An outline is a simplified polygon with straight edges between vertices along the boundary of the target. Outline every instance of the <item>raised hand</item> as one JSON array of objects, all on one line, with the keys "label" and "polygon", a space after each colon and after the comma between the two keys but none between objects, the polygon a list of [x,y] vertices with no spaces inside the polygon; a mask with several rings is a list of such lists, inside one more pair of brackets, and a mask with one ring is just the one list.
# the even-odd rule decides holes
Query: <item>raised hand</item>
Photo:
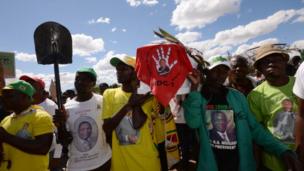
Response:
[{"label": "raised hand", "polygon": [[187,77],[188,79],[191,83],[191,91],[195,91],[197,90],[200,83],[201,83],[202,77],[201,79],[201,74],[197,69],[193,69],[193,71],[189,73],[189,75]]}]

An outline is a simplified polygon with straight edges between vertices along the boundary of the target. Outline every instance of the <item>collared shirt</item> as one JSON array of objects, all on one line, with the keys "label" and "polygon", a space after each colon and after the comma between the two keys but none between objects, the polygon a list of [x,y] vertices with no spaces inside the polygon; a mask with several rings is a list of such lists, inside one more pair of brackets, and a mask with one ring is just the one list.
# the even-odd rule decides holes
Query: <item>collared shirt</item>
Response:
[{"label": "collared shirt", "polygon": [[230,142],[230,141],[227,135],[226,131],[223,133],[219,131],[216,132],[221,136],[221,137],[224,141],[229,142]]}]

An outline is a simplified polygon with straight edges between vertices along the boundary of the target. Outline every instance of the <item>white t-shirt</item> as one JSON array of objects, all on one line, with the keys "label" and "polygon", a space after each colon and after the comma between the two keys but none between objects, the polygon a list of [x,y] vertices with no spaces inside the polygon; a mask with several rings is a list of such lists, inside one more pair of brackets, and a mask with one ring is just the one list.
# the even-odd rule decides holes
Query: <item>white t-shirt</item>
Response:
[{"label": "white t-shirt", "polygon": [[43,101],[43,102],[39,104],[41,106],[50,114],[53,116],[55,115],[55,110],[58,109],[57,104],[51,100],[47,98]]},{"label": "white t-shirt", "polygon": [[[59,108],[58,107],[56,103],[48,98],[47,97],[44,101],[39,104],[39,106],[43,107],[44,110],[48,112],[51,116],[54,116],[55,114],[55,110]],[[53,134],[53,138],[51,148],[50,146],[50,151],[54,150],[57,147],[60,154],[61,156],[61,147],[58,146],[62,146],[56,142],[56,136],[57,135]],[[55,128],[55,132],[57,133],[57,128]],[[56,158],[58,158],[57,156]]]},{"label": "white t-shirt", "polygon": [[182,124],[186,124],[186,122],[184,116],[184,110],[181,104],[184,99],[185,99],[185,95],[177,95],[172,99],[170,100],[169,105],[171,110],[171,114],[172,113],[174,117],[175,123]]},{"label": "white t-shirt", "polygon": [[94,93],[90,100],[83,102],[79,102],[75,100],[77,98],[74,98],[65,104],[65,108],[69,116],[67,122],[67,128],[72,132],[73,140],[69,147],[69,159],[67,165],[67,169],[70,171],[80,171],[91,170],[99,167],[109,160],[111,157],[111,150],[110,146],[106,142],[105,134],[102,128],[103,123],[101,114],[102,110],[102,96]]},{"label": "white t-shirt", "polygon": [[293,89],[293,93],[297,96],[302,99],[304,99],[304,63],[302,63],[298,69],[295,75],[296,78]]}]

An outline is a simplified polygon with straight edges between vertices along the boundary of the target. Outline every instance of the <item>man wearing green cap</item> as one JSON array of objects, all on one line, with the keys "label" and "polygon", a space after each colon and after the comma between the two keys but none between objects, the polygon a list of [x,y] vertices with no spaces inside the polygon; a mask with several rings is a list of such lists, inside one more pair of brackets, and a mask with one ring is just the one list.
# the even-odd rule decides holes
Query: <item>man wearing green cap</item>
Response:
[{"label": "man wearing green cap", "polygon": [[115,67],[118,83],[122,83],[121,87],[106,90],[103,95],[104,99],[103,104],[103,114],[104,124],[103,128],[106,132],[108,141],[112,141],[112,163],[111,170],[114,171],[159,171],[161,168],[157,149],[153,142],[151,133],[152,129],[150,101],[150,95],[140,95],[136,93],[139,85],[139,81],[137,78],[135,70],[135,58],[127,56],[121,58],[113,57],[110,61],[111,65]]},{"label": "man wearing green cap", "polygon": [[24,81],[18,80],[4,87],[2,91],[2,95],[4,99],[4,105],[5,109],[12,112],[12,114],[3,119],[0,125],[0,142],[2,142],[3,149],[0,170],[5,170],[18,171],[23,170],[40,171],[44,171],[48,170],[48,162],[49,164],[48,154],[52,141],[54,128],[51,117],[48,113],[32,104],[32,97],[35,91],[35,89],[28,83]]},{"label": "man wearing green cap", "polygon": [[105,135],[102,128],[103,123],[101,117],[102,119],[102,105],[102,96],[98,94],[93,93],[93,89],[96,83],[97,75],[93,68],[80,68],[76,73],[74,84],[77,94],[74,98],[70,100],[64,105],[66,110],[67,118],[66,124],[68,128],[67,129],[71,132],[73,139],[69,147],[69,158],[67,164],[67,169],[70,171],[83,170],[106,171],[110,171],[111,161],[111,150],[110,146],[106,142]]}]

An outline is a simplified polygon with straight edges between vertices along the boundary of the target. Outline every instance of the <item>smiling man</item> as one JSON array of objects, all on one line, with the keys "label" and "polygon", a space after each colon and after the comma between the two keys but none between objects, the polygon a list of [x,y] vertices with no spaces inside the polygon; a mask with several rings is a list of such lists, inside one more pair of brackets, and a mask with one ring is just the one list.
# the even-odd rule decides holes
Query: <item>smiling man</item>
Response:
[{"label": "smiling man", "polygon": [[[279,117],[280,113],[284,111],[284,107],[281,103],[286,99],[290,101],[294,107],[291,112],[295,112],[297,109],[296,99],[292,92],[292,89],[295,81],[295,77],[289,77],[286,73],[286,67],[289,57],[287,53],[283,50],[270,44],[266,44],[268,45],[261,46],[257,51],[256,57],[254,65],[256,69],[262,73],[265,77],[265,81],[250,92],[248,96],[248,101],[252,112],[256,117],[257,120],[277,138],[283,142],[287,145],[293,150],[295,147],[295,137],[289,138],[291,137],[285,135],[293,135],[294,128],[288,129],[283,129],[288,131],[277,133],[276,131],[278,126],[282,125],[281,123],[286,122],[282,119],[287,117]],[[269,169],[278,171],[285,170],[279,159],[272,155],[266,153],[262,153],[262,161],[265,167]],[[289,118],[293,123],[289,124],[289,126],[294,125],[295,119],[290,114]],[[287,140],[286,137],[289,137]]]}]

